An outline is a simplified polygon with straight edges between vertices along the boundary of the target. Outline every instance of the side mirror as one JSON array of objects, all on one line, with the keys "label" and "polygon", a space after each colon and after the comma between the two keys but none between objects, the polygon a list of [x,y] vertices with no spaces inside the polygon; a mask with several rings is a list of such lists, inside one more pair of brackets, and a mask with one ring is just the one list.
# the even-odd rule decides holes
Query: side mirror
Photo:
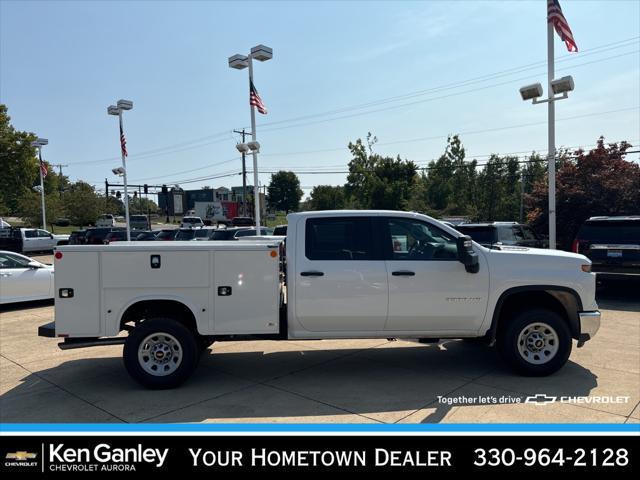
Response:
[{"label": "side mirror", "polygon": [[31,262],[29,262],[27,266],[31,269],[37,269],[41,268],[41,264],[37,262],[33,261]]},{"label": "side mirror", "polygon": [[457,238],[457,252],[459,261],[464,265],[467,272],[472,273],[477,273],[479,270],[479,263],[478,254],[473,251],[472,240],[470,236],[465,235]]}]

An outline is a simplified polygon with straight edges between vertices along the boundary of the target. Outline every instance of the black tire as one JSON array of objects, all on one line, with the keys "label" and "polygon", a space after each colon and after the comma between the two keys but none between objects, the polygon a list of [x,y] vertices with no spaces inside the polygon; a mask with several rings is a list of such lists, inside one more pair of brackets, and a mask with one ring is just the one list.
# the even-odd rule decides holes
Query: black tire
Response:
[{"label": "black tire", "polygon": [[[512,319],[508,319],[500,326],[497,341],[497,347],[500,354],[513,369],[520,374],[527,376],[546,376],[555,372],[565,365],[570,355],[572,347],[572,338],[566,320],[554,311],[540,308],[522,311]],[[527,342],[532,334],[537,334],[536,330],[549,336],[547,340],[550,344],[546,344],[538,351],[533,351],[527,348]],[[552,356],[548,352],[552,352],[555,348],[555,352]],[[534,344],[536,337],[531,337]],[[526,327],[530,328],[527,335]],[[529,361],[524,357],[528,355]],[[521,353],[521,347],[525,352]]]},{"label": "black tire", "polygon": [[[187,380],[196,368],[201,350],[194,334],[186,327],[174,319],[162,317],[156,317],[147,320],[136,326],[127,338],[124,346],[123,357],[125,367],[130,376],[140,384],[150,389],[169,389],[177,387]],[[175,368],[175,370],[167,374],[152,374],[143,365],[139,359],[139,350],[144,341],[155,334],[162,338],[162,334],[166,335],[165,339],[171,342],[167,348],[180,354],[180,361],[177,366],[171,365],[167,368]],[[147,367],[155,362],[149,361]],[[172,359],[178,358],[176,354]]]}]

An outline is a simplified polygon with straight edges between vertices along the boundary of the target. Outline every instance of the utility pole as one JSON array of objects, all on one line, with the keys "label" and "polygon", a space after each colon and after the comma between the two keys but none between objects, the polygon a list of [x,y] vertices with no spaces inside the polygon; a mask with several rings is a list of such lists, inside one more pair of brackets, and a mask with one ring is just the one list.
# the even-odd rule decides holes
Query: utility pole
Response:
[{"label": "utility pole", "polygon": [[51,164],[52,168],[56,168],[56,166],[59,170],[59,195],[61,199],[62,197],[63,190],[62,185],[62,168],[66,168],[70,165],[58,164]]},{"label": "utility pole", "polygon": [[[247,199],[246,201],[247,196],[246,173],[246,168],[245,153],[244,151],[241,153],[242,157],[242,173],[243,189],[242,212],[242,216],[247,216]],[[240,131],[234,130],[234,133],[242,134],[242,143],[245,144],[245,137],[247,134],[244,128]]]}]

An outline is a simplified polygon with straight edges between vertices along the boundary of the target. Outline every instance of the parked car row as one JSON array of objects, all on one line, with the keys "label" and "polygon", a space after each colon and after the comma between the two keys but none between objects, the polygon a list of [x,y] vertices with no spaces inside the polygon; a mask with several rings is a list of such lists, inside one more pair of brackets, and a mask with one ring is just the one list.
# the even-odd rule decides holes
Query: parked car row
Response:
[{"label": "parked car row", "polygon": [[[640,279],[640,214],[631,216],[601,216],[591,217],[582,224],[573,242],[572,251],[587,256],[592,262],[592,271],[596,273],[599,280]],[[462,233],[471,236],[474,241],[488,248],[495,249],[503,249],[513,247],[546,248],[549,244],[528,226],[513,222],[493,222],[489,223],[464,223],[453,226]]]}]

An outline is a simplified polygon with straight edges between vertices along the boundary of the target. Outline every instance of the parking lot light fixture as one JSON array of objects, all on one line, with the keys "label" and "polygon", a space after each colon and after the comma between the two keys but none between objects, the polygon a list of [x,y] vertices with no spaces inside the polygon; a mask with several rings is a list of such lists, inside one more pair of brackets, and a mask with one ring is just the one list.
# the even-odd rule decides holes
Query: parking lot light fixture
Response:
[{"label": "parking lot light fixture", "polygon": [[133,108],[133,102],[129,100],[119,99],[116,105],[110,105],[107,109],[108,115],[118,116],[119,122],[119,126],[122,167],[117,169],[113,169],[112,172],[116,175],[123,177],[124,191],[125,218],[126,224],[127,242],[131,240],[130,229],[130,222],[127,178],[126,167],[126,158],[127,154],[123,126],[123,121],[122,112]]}]

